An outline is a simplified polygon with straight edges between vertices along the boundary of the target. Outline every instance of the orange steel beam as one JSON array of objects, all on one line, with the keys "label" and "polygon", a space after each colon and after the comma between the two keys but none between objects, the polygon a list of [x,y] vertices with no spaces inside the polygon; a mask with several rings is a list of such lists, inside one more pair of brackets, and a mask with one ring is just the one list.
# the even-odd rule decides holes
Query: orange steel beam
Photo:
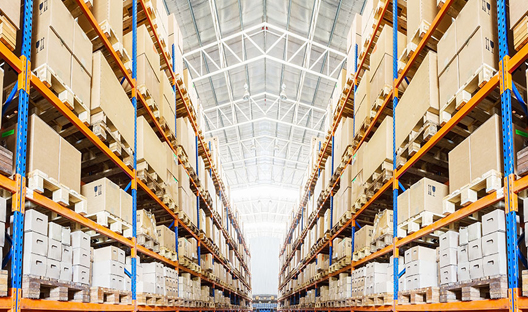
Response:
[{"label": "orange steel beam", "polygon": [[119,305],[107,304],[89,303],[75,302],[69,301],[65,302],[50,300],[21,298],[21,309],[24,310],[54,311],[122,311],[133,311],[132,305]]},{"label": "orange steel beam", "polygon": [[508,310],[509,306],[508,297],[503,299],[488,299],[484,300],[464,301],[453,302],[443,303],[423,304],[411,305],[397,305],[397,311],[466,311],[480,311],[503,310]]}]

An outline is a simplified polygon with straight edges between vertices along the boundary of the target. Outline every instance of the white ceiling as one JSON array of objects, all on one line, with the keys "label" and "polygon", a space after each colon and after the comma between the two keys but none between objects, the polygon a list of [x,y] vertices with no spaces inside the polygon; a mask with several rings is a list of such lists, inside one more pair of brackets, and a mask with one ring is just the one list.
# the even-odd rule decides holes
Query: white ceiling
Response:
[{"label": "white ceiling", "polygon": [[[311,137],[323,135],[326,110],[341,67],[346,67],[346,39],[354,14],[361,11],[365,0],[166,0],[168,11],[175,13],[184,37],[184,64],[190,70],[197,93],[204,108],[206,136],[218,136],[222,161],[236,206],[240,212],[247,237],[267,236],[283,237],[291,211],[298,206],[299,188],[307,169]],[[244,100],[244,84],[248,85],[249,99]],[[280,98],[282,84],[287,99]]]}]

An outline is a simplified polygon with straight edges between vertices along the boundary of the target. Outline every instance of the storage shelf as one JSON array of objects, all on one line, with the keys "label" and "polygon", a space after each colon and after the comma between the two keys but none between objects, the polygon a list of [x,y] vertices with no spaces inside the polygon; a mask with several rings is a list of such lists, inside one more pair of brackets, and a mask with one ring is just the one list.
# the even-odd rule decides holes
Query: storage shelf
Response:
[{"label": "storage shelf", "polygon": [[[329,247],[331,241],[352,225],[352,222],[385,192],[392,188],[394,179],[399,179],[483,100],[499,87],[499,74],[495,74],[466,104],[461,107],[452,118],[399,169],[394,171],[393,177],[360,209],[353,214],[351,219],[342,226],[337,229],[327,242],[317,249],[314,255],[305,260],[299,268],[291,272],[278,288],[282,290],[293,277],[315,259],[318,253]],[[324,282],[330,277],[353,269],[386,254],[393,252],[395,248],[399,248],[452,223],[465,218],[480,210],[503,200],[506,189],[491,193],[424,228],[403,238],[397,239],[395,245],[390,245],[370,255],[320,279],[283,296],[277,300],[282,301],[292,296],[315,287]],[[468,310],[475,311],[498,310],[508,310],[509,306],[508,298],[505,299],[447,303],[412,305],[397,305],[396,310],[400,311],[453,311]],[[396,87],[400,85],[426,45],[428,40],[455,0],[447,0],[438,13],[431,26],[420,42],[417,49],[399,75],[395,83]],[[296,241],[292,242],[291,254],[287,256],[279,275],[281,276],[306,236],[308,231],[316,221],[315,217],[303,230]],[[372,131],[384,110],[392,102],[393,92],[392,90],[384,101],[360,142],[354,148],[354,154]],[[505,70],[512,74],[528,57],[528,44],[513,56],[506,65]],[[344,107],[336,112],[333,124],[326,139],[323,150],[320,151],[318,164],[313,170],[317,171],[327,147],[338,124]],[[322,308],[308,308],[296,309],[304,311],[350,310],[355,311],[381,310],[385,307],[355,307],[333,308],[326,307]],[[298,224],[305,198],[301,200],[300,211],[294,219],[281,252],[283,254],[293,231]],[[528,175],[513,182],[515,194],[528,187]],[[330,189],[328,195],[323,199],[323,203],[317,207],[313,215],[320,215],[326,202],[337,185],[338,179]],[[520,309],[528,309],[528,298],[520,297],[518,301]],[[369,49],[376,34],[382,17],[379,19],[369,43]],[[353,78],[356,83],[362,68],[361,64]],[[382,12],[386,14],[389,3],[384,4]],[[344,102],[348,102],[353,91],[349,91]],[[309,181],[306,187],[310,191],[313,181]],[[360,64],[364,63],[367,53],[362,59]],[[288,311],[288,308],[282,308],[281,311]]]}]

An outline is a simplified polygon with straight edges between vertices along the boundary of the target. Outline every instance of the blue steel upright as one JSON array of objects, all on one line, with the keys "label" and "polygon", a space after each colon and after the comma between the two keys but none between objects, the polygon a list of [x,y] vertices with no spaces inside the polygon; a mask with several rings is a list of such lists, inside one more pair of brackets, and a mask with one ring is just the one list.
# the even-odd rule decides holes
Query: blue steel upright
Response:
[{"label": "blue steel upright", "polygon": [[132,233],[134,245],[132,249],[131,266],[132,273],[131,282],[132,300],[135,311],[136,307],[136,298],[137,258],[136,260],[137,252],[137,218],[136,214],[137,210],[137,0],[132,0],[132,34],[133,38],[132,47],[132,77],[133,81],[132,104],[134,108],[134,146],[132,188]]},{"label": "blue steel upright", "polygon": [[27,140],[28,114],[30,82],[31,66],[30,60],[31,54],[32,24],[33,0],[25,0],[24,5],[22,31],[23,29],[21,54],[22,70],[18,77],[19,106],[18,109],[17,125],[16,166],[15,176],[16,184],[16,192],[13,196],[12,204],[13,220],[13,233],[11,251],[12,251],[11,270],[12,273],[11,284],[12,311],[18,312],[21,308],[20,303],[21,293],[22,271],[23,231],[24,221],[26,185],[26,162]]},{"label": "blue steel upright", "polygon": [[512,90],[512,80],[511,75],[508,71],[509,52],[508,45],[508,38],[507,34],[508,30],[506,14],[506,4],[505,0],[497,0],[498,37],[499,51],[499,73],[501,101],[502,129],[505,183],[506,187],[505,198],[507,238],[508,280],[508,293],[510,304],[510,311],[518,311],[518,264],[517,251],[518,253],[516,224],[517,212],[517,197],[513,190],[513,183],[515,179],[514,168],[514,157],[512,119],[512,106],[511,102]]},{"label": "blue steel upright", "polygon": [[396,108],[398,104],[398,89],[396,83],[398,76],[398,20],[397,16],[398,12],[398,0],[392,0],[393,17],[392,15],[393,23],[393,111],[393,131],[392,135],[393,155],[393,308],[394,310],[398,299],[399,284],[398,280],[399,268],[399,251],[396,246],[397,236],[397,227],[398,223],[397,216],[398,206],[397,208],[398,186],[398,182],[396,176],[397,169],[396,164],[396,145],[395,141],[396,123]]},{"label": "blue steel upright", "polygon": [[[329,218],[330,220],[329,230],[330,232],[333,226],[333,198],[334,198],[333,194],[333,190],[331,190],[330,197],[330,216]],[[335,154],[334,147],[334,136],[332,133],[332,139],[331,160],[331,176],[333,176],[334,172],[334,158]],[[333,247],[333,243],[331,239],[329,245],[329,266],[333,265],[332,264]]]},{"label": "blue steel upright", "polygon": [[[176,259],[178,259],[178,242],[179,238],[178,235],[179,218],[177,218],[174,222],[175,239]],[[177,107],[176,92],[176,82],[174,78],[173,79],[173,86],[172,86],[174,94],[175,102],[175,124],[176,125],[177,120],[176,105]],[[172,44],[172,69],[174,73],[176,69],[175,49],[175,45],[173,44]],[[175,137],[177,137],[177,127],[175,125],[175,132]],[[178,270],[178,268],[175,269]]]},{"label": "blue steel upright", "polygon": [[[197,204],[196,208],[197,212],[197,219],[196,221],[197,225],[198,233],[199,235],[200,225],[200,201],[199,190],[197,190],[197,197],[196,195]],[[199,180],[199,164],[198,143],[198,136],[195,136],[195,146],[196,166],[196,175]],[[201,245],[200,240],[197,240],[197,254],[198,266],[201,266]]]}]

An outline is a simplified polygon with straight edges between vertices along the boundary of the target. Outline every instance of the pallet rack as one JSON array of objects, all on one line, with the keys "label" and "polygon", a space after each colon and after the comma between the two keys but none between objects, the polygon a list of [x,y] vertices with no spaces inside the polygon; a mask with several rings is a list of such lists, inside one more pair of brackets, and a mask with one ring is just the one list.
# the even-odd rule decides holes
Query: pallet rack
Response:
[{"label": "pallet rack", "polygon": [[[317,285],[333,276],[343,272],[348,272],[359,266],[386,254],[392,253],[394,261],[393,265],[394,273],[392,305],[367,307],[278,308],[284,311],[467,311],[509,310],[513,311],[528,310],[528,298],[520,296],[518,281],[518,254],[516,222],[517,208],[517,194],[528,187],[528,176],[516,179],[513,169],[514,156],[513,149],[512,114],[511,98],[512,94],[512,74],[528,57],[528,45],[524,46],[513,57],[509,56],[507,35],[506,0],[497,0],[497,11],[499,42],[499,70],[454,116],[399,169],[396,168],[396,147],[393,140],[393,177],[380,188],[366,204],[354,213],[351,219],[342,226],[337,228],[326,243],[315,251],[315,256],[306,259],[301,266],[289,274],[279,286],[279,291],[322,251],[327,250],[332,254],[332,240],[349,229],[352,237],[352,250],[357,217],[373,204],[384,193],[392,187],[393,218],[393,235],[394,239],[392,244],[368,256],[299,289],[285,294],[279,298],[279,302],[287,300],[292,304],[298,304],[301,292],[310,289],[317,289]],[[400,186],[398,181],[408,170],[481,102],[487,96],[497,89],[499,86],[501,104],[504,171],[504,188],[481,198],[473,203],[403,238],[397,238],[397,198]],[[399,248],[440,228],[471,215],[470,214],[504,200],[507,226],[508,298],[473,301],[411,305],[398,304],[398,262]],[[368,43],[365,54],[361,59],[358,66],[355,59],[355,73],[350,84],[354,87],[347,90],[345,100],[340,101],[330,129],[319,155],[316,165],[305,187],[298,211],[293,219],[280,254],[284,254],[295,229],[303,219],[305,206],[317,179],[317,173],[327,152],[346,105],[353,105],[353,96],[362,74],[366,60],[372,48],[382,22],[392,3],[392,12],[388,24],[393,26],[393,90],[388,94],[362,139],[353,148],[354,154],[372,131],[384,109],[388,107],[390,100],[395,108],[398,103],[398,88],[404,80],[448,10],[455,4],[456,0],[446,0],[413,54],[399,75],[397,61],[398,1],[387,0],[384,4],[372,35]],[[307,234],[307,229],[311,227],[316,220],[312,220],[305,229],[301,228],[301,232],[298,238],[292,245],[291,254],[287,255],[279,276],[285,271],[295,252],[299,248]],[[325,202],[330,201],[328,209],[333,210],[333,192],[339,180],[339,174],[336,181],[330,188],[330,192],[314,212],[316,216],[325,209]],[[393,108],[393,135],[395,131],[395,117]],[[345,167],[350,165],[351,159],[346,162]],[[331,230],[334,224],[330,221]]]},{"label": "pallet rack", "polygon": [[[138,252],[176,268],[176,270],[188,272],[216,288],[229,293],[232,304],[238,305],[242,299],[250,303],[251,299],[247,294],[219,284],[200,274],[183,267],[176,261],[170,260],[142,246],[137,245],[136,236],[136,214],[138,185],[168,216],[174,226],[176,243],[180,232],[194,237],[198,243],[198,253],[211,253],[216,261],[222,264],[233,277],[242,280],[244,285],[250,290],[250,286],[237,271],[231,267],[217,254],[206,245],[205,251],[200,251],[202,241],[199,236],[190,229],[144,183],[137,178],[135,152],[132,170],[128,167],[68,108],[59,100],[57,96],[36,77],[32,75],[30,57],[31,53],[33,0],[24,0],[22,32],[22,46],[20,58],[13,54],[4,44],[0,42],[0,57],[19,74],[18,85],[19,100],[17,133],[27,134],[29,95],[32,87],[46,99],[86,137],[129,177],[133,200],[133,238],[128,239],[88,219],[40,194],[27,190],[25,180],[27,135],[23,135],[17,142],[16,153],[16,171],[13,179],[0,174],[0,187],[13,194],[13,214],[12,275],[8,297],[0,298],[0,308],[16,311],[25,310],[134,311],[207,311],[248,310],[239,308],[160,307],[138,306],[136,302],[136,267],[135,256]],[[132,262],[132,305],[116,305],[89,303],[63,302],[22,298],[21,292],[24,209],[26,200],[30,201],[131,248]],[[250,278],[250,274],[246,263],[236,248],[236,244],[241,244],[246,254],[250,256],[248,249],[225,192],[225,187],[212,160],[208,147],[200,131],[189,99],[185,99],[179,81],[179,75],[173,71],[175,61],[169,63],[169,56],[163,51],[159,36],[149,15],[145,14],[147,23],[166,64],[176,96],[176,107],[181,107],[186,111],[196,135],[196,140],[201,146],[201,152],[226,209],[226,224],[234,226],[237,237],[235,241],[222,226],[222,222],[213,216],[214,223],[220,228],[228,244],[234,251]],[[84,0],[75,0],[73,3],[88,20],[123,75],[133,88],[131,101],[137,118],[137,104],[138,100],[144,108],[158,131],[176,155],[177,151],[165,134],[145,100],[136,90],[136,59],[138,3],[143,11],[148,11],[144,0],[132,0],[132,23],[133,43],[132,72],[129,73],[87,6]],[[197,186],[198,181],[190,178],[197,191],[197,212],[200,208],[200,200],[203,199],[207,209],[212,210]],[[134,120],[134,150],[136,150],[137,132],[136,120]],[[178,156],[179,162],[183,160]]]}]

